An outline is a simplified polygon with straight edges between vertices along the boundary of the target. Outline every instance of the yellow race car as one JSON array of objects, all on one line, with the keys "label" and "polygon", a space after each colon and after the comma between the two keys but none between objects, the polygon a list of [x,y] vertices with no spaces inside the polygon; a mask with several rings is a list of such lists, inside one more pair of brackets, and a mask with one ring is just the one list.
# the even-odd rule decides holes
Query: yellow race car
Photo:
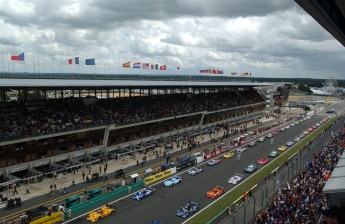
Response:
[{"label": "yellow race car", "polygon": [[228,152],[224,154],[223,157],[224,158],[232,158],[234,156],[234,152]]},{"label": "yellow race car", "polygon": [[280,146],[278,149],[278,151],[284,152],[288,147],[286,146]]},{"label": "yellow race car", "polygon": [[104,218],[108,216],[113,215],[115,213],[115,209],[110,207],[111,206],[106,205],[102,207],[101,208],[101,209],[90,213],[87,218],[88,221],[95,222],[99,221]]}]

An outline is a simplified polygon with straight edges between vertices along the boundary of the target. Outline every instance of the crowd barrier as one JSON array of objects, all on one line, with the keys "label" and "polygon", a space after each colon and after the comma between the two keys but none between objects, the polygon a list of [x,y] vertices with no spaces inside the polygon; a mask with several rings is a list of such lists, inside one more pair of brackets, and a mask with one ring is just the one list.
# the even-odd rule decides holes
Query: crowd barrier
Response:
[{"label": "crowd barrier", "polygon": [[[70,212],[72,217],[77,214],[98,205],[104,204],[108,201],[115,199],[128,194],[134,191],[136,191],[144,187],[145,181],[142,179],[133,184],[120,187],[113,191],[94,198],[90,200],[86,201],[83,202],[77,205],[70,207]],[[65,213],[65,214],[66,219],[69,215]]]}]

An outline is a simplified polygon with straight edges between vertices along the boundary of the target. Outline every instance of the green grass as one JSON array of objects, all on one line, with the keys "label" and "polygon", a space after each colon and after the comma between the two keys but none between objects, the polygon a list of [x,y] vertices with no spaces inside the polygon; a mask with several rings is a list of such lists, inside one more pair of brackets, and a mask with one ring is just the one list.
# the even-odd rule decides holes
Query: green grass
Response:
[{"label": "green grass", "polygon": [[248,190],[258,183],[264,180],[265,177],[271,174],[271,172],[285,163],[289,157],[290,157],[295,153],[300,150],[308,143],[317,136],[325,129],[331,125],[335,118],[332,118],[321,127],[310,134],[304,139],[298,143],[293,147],[273,161],[271,162],[265,167],[250,177],[244,182],[243,182],[241,186],[234,188],[230,193],[225,195],[215,203],[203,211],[199,213],[186,223],[191,224],[203,224],[209,222],[216,217],[226,209],[230,205],[234,203],[239,197],[243,196],[244,192]]}]

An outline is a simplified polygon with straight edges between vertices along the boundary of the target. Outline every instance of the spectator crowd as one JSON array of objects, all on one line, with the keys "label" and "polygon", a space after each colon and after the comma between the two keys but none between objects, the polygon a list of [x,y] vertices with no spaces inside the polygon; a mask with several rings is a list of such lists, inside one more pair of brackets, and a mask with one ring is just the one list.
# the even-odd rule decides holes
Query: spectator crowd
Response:
[{"label": "spectator crowd", "polygon": [[[326,197],[322,194],[322,190],[332,172],[339,160],[339,156],[343,153],[343,149],[345,145],[345,128],[343,127],[340,132],[333,136],[331,140],[326,144],[320,152],[316,154],[312,160],[307,162],[305,169],[290,183],[289,183],[284,187],[278,189],[278,193],[271,204],[257,217],[254,223],[257,224],[275,224],[286,223],[297,224],[308,223],[312,224],[319,223],[323,223],[323,214],[327,215],[328,209]],[[339,221],[335,223],[345,223]]]},{"label": "spectator crowd", "polygon": [[85,128],[93,126],[111,124],[122,125],[140,122],[167,117],[204,111],[215,111],[227,108],[246,105],[263,101],[258,93],[252,89],[247,90],[210,93],[196,94],[174,94],[112,98],[95,100],[94,104],[87,105],[83,102],[83,98],[74,98],[74,97],[54,99],[36,100],[25,102],[9,101],[11,102],[1,102],[0,107],[0,140],[7,140],[33,136],[44,135],[59,132]]}]

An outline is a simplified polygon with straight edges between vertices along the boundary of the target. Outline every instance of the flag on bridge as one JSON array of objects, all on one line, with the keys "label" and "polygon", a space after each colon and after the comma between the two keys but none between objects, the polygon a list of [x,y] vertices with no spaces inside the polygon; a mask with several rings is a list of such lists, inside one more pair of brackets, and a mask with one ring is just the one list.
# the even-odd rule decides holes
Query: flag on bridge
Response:
[{"label": "flag on bridge", "polygon": [[25,61],[25,59],[24,52],[18,55],[12,56],[11,55],[11,60],[20,61]]},{"label": "flag on bridge", "polygon": [[95,65],[95,58],[91,58],[93,59],[86,59],[85,61],[85,65]]}]

